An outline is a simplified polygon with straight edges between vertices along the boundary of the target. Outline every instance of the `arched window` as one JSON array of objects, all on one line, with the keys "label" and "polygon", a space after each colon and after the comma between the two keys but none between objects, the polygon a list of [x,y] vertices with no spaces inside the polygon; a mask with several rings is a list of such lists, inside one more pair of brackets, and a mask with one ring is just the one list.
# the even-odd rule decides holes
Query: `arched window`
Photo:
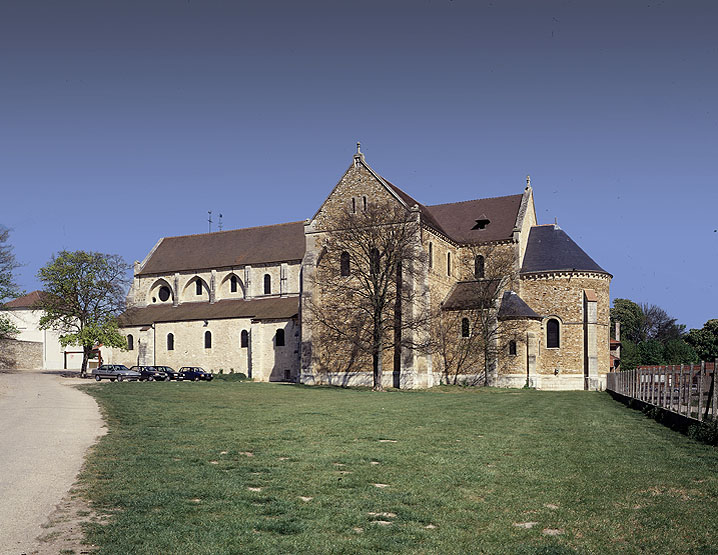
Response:
[{"label": "arched window", "polygon": [[363,211],[366,212],[367,208],[367,197],[365,196],[362,197],[363,205]]},{"label": "arched window", "polygon": [[379,274],[380,268],[380,254],[378,249],[372,248],[370,251],[370,256],[371,274],[375,275]]},{"label": "arched window", "polygon": [[174,337],[173,333],[168,333],[167,338],[167,350],[169,351],[174,350]]},{"label": "arched window", "polygon": [[428,262],[429,268],[433,268],[433,243],[429,241],[428,250]]},{"label": "arched window", "polygon": [[484,278],[484,257],[481,255],[477,255],[475,258],[475,278],[480,279]]},{"label": "arched window", "polygon": [[238,288],[238,278],[234,275],[232,275],[230,279],[230,292],[235,293],[237,292]]},{"label": "arched window", "polygon": [[350,276],[350,256],[348,252],[344,251],[341,254],[341,264],[340,262],[341,270],[341,276]]},{"label": "arched window", "polygon": [[508,345],[509,355],[513,355],[513,356],[517,355],[517,346],[516,341],[512,340],[510,340]]},{"label": "arched window", "polygon": [[447,252],[447,276],[451,276],[451,253],[449,252]]},{"label": "arched window", "polygon": [[129,334],[127,336],[127,340],[128,350],[134,350],[134,340],[133,335]]},{"label": "arched window", "polygon": [[468,318],[462,318],[461,323],[461,337],[467,338],[470,337],[470,327]]},{"label": "arched window", "polygon": [[242,330],[240,334],[240,347],[242,348],[246,348],[248,347],[249,339],[248,331],[246,330]]},{"label": "arched window", "polygon": [[212,348],[212,336],[211,331],[207,330],[204,335],[204,349],[208,349]]},{"label": "arched window", "polygon": [[276,342],[275,341],[276,346],[285,346],[285,333],[284,329],[277,329],[275,338]]},{"label": "arched window", "polygon": [[171,295],[171,291],[169,287],[165,285],[164,285],[160,287],[158,295],[160,300],[160,301],[164,302],[168,300],[169,299]]},{"label": "arched window", "polygon": [[271,277],[269,274],[265,274],[264,277],[264,294],[271,294]]},{"label": "arched window", "polygon": [[195,283],[196,283],[195,288],[196,286],[196,295],[202,295],[202,283],[200,279],[198,278]]},{"label": "arched window", "polygon": [[560,330],[559,321],[556,319],[548,319],[546,326],[546,342],[547,348],[560,348]]}]

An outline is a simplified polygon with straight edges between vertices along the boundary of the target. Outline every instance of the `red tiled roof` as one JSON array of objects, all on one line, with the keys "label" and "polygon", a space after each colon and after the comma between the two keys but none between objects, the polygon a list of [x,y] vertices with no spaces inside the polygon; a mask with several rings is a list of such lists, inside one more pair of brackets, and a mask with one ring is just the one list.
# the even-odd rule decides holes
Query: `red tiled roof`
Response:
[{"label": "red tiled roof", "polygon": [[5,308],[15,309],[26,308],[31,308],[40,300],[47,294],[42,291],[37,290],[23,296],[17,298],[5,304]]},{"label": "red tiled roof", "polygon": [[165,273],[190,270],[237,266],[251,264],[269,263],[292,260],[300,260],[305,256],[304,222],[287,223],[202,234],[163,238],[140,271],[140,275]]},{"label": "red tiled roof", "polygon": [[298,314],[299,297],[272,297],[246,300],[242,299],[233,299],[221,300],[213,304],[206,302],[183,303],[176,307],[166,304],[127,309],[118,319],[121,327],[148,325],[157,322],[167,322],[237,318],[270,319],[283,319],[290,318]]}]

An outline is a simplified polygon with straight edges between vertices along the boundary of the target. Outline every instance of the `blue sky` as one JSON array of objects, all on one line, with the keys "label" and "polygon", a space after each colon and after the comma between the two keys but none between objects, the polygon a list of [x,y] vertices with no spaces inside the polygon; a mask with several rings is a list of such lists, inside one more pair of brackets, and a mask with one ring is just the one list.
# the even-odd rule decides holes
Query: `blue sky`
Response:
[{"label": "blue sky", "polygon": [[82,249],[121,254],[129,261],[143,258],[159,237],[206,232],[208,210],[223,214],[224,229],[300,220],[311,217],[350,163],[358,140],[371,167],[426,205],[521,192],[530,173],[540,223],[557,223],[613,276],[612,296],[657,304],[691,328],[718,316],[718,32],[718,6],[709,1],[429,1],[425,0],[339,1],[47,1],[26,0],[0,3],[0,223],[11,228],[16,257],[25,265],[17,275],[23,289],[37,289],[36,271],[61,249]]}]

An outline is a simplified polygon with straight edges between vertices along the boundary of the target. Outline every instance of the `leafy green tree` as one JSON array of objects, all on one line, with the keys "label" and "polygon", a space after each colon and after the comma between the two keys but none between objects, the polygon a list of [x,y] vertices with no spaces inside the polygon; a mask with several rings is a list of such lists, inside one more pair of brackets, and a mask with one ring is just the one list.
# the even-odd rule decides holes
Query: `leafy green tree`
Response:
[{"label": "leafy green tree", "polygon": [[615,330],[615,321],[621,322],[621,341],[625,340],[637,343],[645,339],[642,335],[642,331],[644,320],[644,316],[643,311],[639,305],[627,299],[614,299],[614,305],[610,310],[611,330]]},{"label": "leafy green tree", "polygon": [[665,364],[663,353],[663,346],[661,342],[655,339],[651,339],[642,342],[637,345],[638,352],[641,364],[648,365],[658,365]]},{"label": "leafy green tree", "polygon": [[663,356],[666,364],[686,364],[698,362],[699,358],[692,346],[683,339],[669,339],[664,343]]},{"label": "leafy green tree", "polygon": [[[14,254],[12,245],[9,244],[9,240],[10,230],[0,226],[0,310],[5,302],[22,294],[15,281],[14,270],[19,267]],[[0,313],[0,339],[4,338],[8,338],[16,335],[19,331],[6,316]]]},{"label": "leafy green tree", "polygon": [[718,358],[718,319],[709,319],[701,329],[691,329],[687,335],[686,340],[694,349],[700,359],[707,361],[712,361]]},{"label": "leafy green tree", "polygon": [[623,370],[632,370],[641,364],[641,359],[637,344],[629,340],[621,341],[621,346],[620,369]]},{"label": "leafy green tree", "polygon": [[61,345],[80,345],[83,349],[82,376],[86,375],[88,359],[96,345],[101,344],[113,347],[127,348],[126,339],[119,333],[116,317],[124,308],[125,289],[129,279],[129,265],[118,255],[79,251],[61,251],[39,270],[38,277],[43,283],[46,294],[35,307],[44,311],[39,323],[42,329],[53,329],[59,331]]}]

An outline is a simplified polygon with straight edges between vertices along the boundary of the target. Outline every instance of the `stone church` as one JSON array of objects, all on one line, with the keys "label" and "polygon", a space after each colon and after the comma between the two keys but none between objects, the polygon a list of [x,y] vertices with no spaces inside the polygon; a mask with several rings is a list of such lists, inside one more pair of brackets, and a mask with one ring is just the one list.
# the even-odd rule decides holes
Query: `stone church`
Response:
[{"label": "stone church", "polygon": [[[477,298],[490,290],[491,302],[479,309],[491,315],[494,328],[513,332],[493,335],[486,361],[460,370],[462,381],[486,380],[490,385],[512,387],[530,386],[543,389],[602,389],[609,366],[609,287],[612,276],[600,267],[556,224],[538,225],[530,179],[519,194],[425,206],[372,170],[358,147],[351,164],[314,216],[305,221],[160,239],[141,263],[135,262],[134,277],[120,325],[128,341],[128,351],[113,350],[110,359],[113,363],[180,366],[197,365],[214,372],[242,372],[255,380],[371,385],[372,365],[354,368],[346,374],[318,356],[322,346],[307,302],[322,284],[315,276],[322,257],[323,239],[331,230],[332,216],[338,210],[361,212],[371,203],[395,204],[416,218],[416,240],[423,250],[422,266],[414,276],[412,285],[419,293],[416,306],[403,308],[402,314],[433,310],[457,315],[456,338],[468,338],[474,333],[463,313],[477,309]],[[432,387],[447,380],[440,356],[430,350],[405,348],[383,365],[384,385],[406,388]],[[427,325],[423,335],[431,336],[433,329]]]}]

